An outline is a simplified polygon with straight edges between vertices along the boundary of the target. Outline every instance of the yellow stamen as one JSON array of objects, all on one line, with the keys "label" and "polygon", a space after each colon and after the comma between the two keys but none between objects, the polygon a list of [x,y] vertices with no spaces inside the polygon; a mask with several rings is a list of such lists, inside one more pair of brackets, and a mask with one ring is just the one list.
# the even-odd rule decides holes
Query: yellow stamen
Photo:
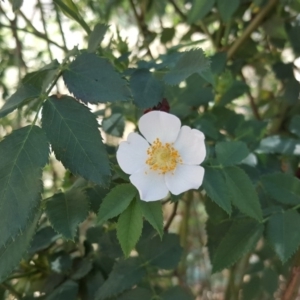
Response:
[{"label": "yellow stamen", "polygon": [[182,160],[178,151],[174,148],[172,144],[168,143],[162,144],[162,142],[157,138],[147,150],[148,157],[145,164],[149,165],[151,170],[157,171],[161,174],[165,174],[165,173],[174,171],[176,169],[177,165],[178,164],[182,163]]}]

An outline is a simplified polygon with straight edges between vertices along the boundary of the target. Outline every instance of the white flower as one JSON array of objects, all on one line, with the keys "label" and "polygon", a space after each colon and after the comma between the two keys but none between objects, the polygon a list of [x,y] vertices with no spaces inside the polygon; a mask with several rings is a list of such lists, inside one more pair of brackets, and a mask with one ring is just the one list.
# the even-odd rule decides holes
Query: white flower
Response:
[{"label": "white flower", "polygon": [[130,178],[131,183],[138,189],[141,199],[145,201],[154,201],[159,200],[167,196],[169,191],[173,194],[176,195],[191,189],[197,189],[201,186],[204,175],[204,168],[198,165],[205,159],[206,151],[203,133],[198,130],[185,126],[181,126],[180,119],[171,114],[160,111],[151,111],[141,117],[138,124],[140,132],[145,138],[136,133],[130,133],[127,141],[121,143],[117,152],[117,160],[122,170],[126,173],[131,175]]}]

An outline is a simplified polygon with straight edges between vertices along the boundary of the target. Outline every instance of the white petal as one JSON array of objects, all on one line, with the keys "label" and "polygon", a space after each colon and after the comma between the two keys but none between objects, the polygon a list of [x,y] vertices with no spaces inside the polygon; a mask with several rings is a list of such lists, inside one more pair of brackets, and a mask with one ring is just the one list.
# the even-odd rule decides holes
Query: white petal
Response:
[{"label": "white petal", "polygon": [[166,184],[168,188],[171,192],[172,194],[177,195],[188,190],[193,189],[198,189],[201,185],[203,180],[204,174],[204,168],[200,166],[184,165],[179,165],[176,169],[175,173],[173,174],[170,172],[165,174],[165,178]]},{"label": "white petal", "polygon": [[165,112],[159,111],[152,111],[147,113],[140,118],[139,123],[139,129],[142,134],[148,142],[152,143],[157,137],[164,143],[173,143],[176,139],[180,130],[181,122],[177,116]]},{"label": "white petal", "polygon": [[193,129],[187,126],[182,126],[179,134],[177,139],[174,144],[174,148],[179,151],[184,164],[191,165],[197,165],[203,162],[205,158],[206,154],[206,149],[204,141],[205,138],[203,133],[199,130]]},{"label": "white petal", "polygon": [[131,183],[138,189],[141,200],[147,201],[155,201],[160,200],[167,196],[168,192],[168,190],[165,183],[164,176],[152,171],[144,169],[137,172],[131,175],[129,179],[130,179]]},{"label": "white petal", "polygon": [[146,165],[147,154],[147,150],[149,146],[148,142],[140,135],[136,133],[129,133],[127,141],[121,142],[117,151],[116,155],[118,163],[121,168],[125,173],[130,174],[134,173],[141,169],[144,169]]}]

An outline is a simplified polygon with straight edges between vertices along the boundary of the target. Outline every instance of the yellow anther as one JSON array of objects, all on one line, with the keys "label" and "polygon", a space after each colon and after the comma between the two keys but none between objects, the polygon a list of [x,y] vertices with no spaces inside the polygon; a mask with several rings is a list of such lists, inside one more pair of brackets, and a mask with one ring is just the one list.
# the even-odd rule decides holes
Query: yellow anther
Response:
[{"label": "yellow anther", "polygon": [[148,157],[145,164],[149,165],[151,170],[157,171],[161,174],[165,174],[165,173],[174,171],[176,169],[177,165],[178,164],[182,163],[182,160],[178,151],[174,148],[172,144],[168,143],[162,144],[162,142],[157,138],[153,143],[147,150]]}]

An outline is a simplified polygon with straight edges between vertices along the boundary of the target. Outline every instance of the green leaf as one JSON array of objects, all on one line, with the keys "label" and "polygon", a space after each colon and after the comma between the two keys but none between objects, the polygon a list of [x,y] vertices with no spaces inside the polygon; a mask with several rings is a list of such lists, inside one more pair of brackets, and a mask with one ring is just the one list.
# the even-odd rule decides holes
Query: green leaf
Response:
[{"label": "green leaf", "polygon": [[125,120],[124,116],[120,113],[115,113],[108,117],[103,118],[102,125],[102,129],[107,133],[113,136],[120,137],[122,138],[125,127]]},{"label": "green leaf", "polygon": [[188,17],[188,21],[190,24],[196,22],[194,21],[199,21],[203,19],[211,10],[213,7],[215,3],[215,0],[193,0],[193,3],[191,9],[189,10]]},{"label": "green leaf", "polygon": [[76,300],[79,288],[78,283],[74,281],[70,280],[68,280],[66,281],[58,287],[50,294],[44,299],[49,300],[67,300],[65,299],[72,300]]},{"label": "green leaf", "polygon": [[299,137],[300,137],[300,115],[294,115],[289,125],[289,128],[290,132],[291,132]]},{"label": "green leaf", "polygon": [[0,247],[2,247],[27,227],[31,219],[37,212],[41,198],[42,184],[41,179],[42,173],[42,169],[48,161],[49,151],[49,145],[42,129],[36,126],[26,126],[13,132],[2,140],[0,144],[0,204]]},{"label": "green leaf", "polygon": [[163,86],[162,82],[157,79],[153,76],[151,72],[145,69],[139,69],[134,71],[130,79],[130,87],[132,91],[134,102],[138,107],[143,108],[149,108],[155,106],[162,100],[163,96]]},{"label": "green leaf", "polygon": [[80,14],[76,6],[73,2],[72,0],[54,0],[54,3],[58,5],[58,6],[66,16],[78,22],[87,33],[90,34],[91,31],[89,27]]},{"label": "green leaf", "polygon": [[118,297],[118,300],[152,300],[152,292],[149,290],[144,288],[138,287],[131,290],[127,291]]},{"label": "green leaf", "polygon": [[22,232],[20,232],[8,241],[5,246],[0,246],[0,282],[3,282],[6,278],[18,264],[29,247],[30,243],[35,231],[35,229],[40,217],[40,213],[38,212],[33,216],[31,218],[32,222],[28,222],[27,226],[22,228]]},{"label": "green leaf", "polygon": [[53,79],[54,74],[56,74],[59,65],[56,59],[49,64],[45,66],[37,72],[28,73],[22,80],[16,92],[7,99],[5,103],[0,110],[0,119],[16,109],[24,105],[31,100],[39,97],[42,92],[48,85]]},{"label": "green leaf", "polygon": [[61,234],[67,239],[74,239],[77,230],[77,226],[84,221],[88,214],[89,208],[89,203],[86,197],[85,193],[80,190],[71,190],[65,193],[59,193],[52,196],[46,203],[46,213],[52,225],[57,232]]},{"label": "green leaf", "polygon": [[300,145],[300,142],[295,139],[287,137],[277,136],[279,135],[273,135],[275,136],[270,136],[261,140],[258,148],[256,151],[259,153],[278,153],[288,155],[298,155],[300,154],[298,149]]},{"label": "green leaf", "polygon": [[272,198],[280,202],[280,203],[294,205],[300,204],[300,180],[294,176],[288,174],[278,173],[273,174],[265,175],[261,177],[261,182],[264,189]]},{"label": "green leaf", "polygon": [[172,41],[173,38],[175,34],[175,28],[173,27],[164,27],[160,39],[161,43],[165,44]]},{"label": "green leaf", "polygon": [[274,249],[276,253],[284,264],[298,248],[300,243],[300,238],[299,233],[297,229],[300,225],[300,216],[298,212],[291,210],[278,214],[272,215],[269,220],[267,224],[266,231],[266,237],[269,242]]},{"label": "green leaf", "polygon": [[113,68],[109,61],[103,58],[98,57],[96,54],[90,53],[84,53],[77,56],[77,58],[70,64],[68,69],[63,72],[63,79],[70,92],[73,93],[76,98],[81,100],[86,103],[101,103],[121,101],[126,101],[130,99],[131,95],[126,82]]},{"label": "green leaf", "polygon": [[120,260],[116,262],[111,273],[109,275],[108,279],[104,283],[98,290],[96,295],[95,300],[103,300],[110,297],[116,296],[126,290],[129,289],[141,281],[145,275],[145,270],[141,265],[137,257],[131,257],[125,260]]},{"label": "green leaf", "polygon": [[234,221],[230,228],[219,245],[212,260],[213,268],[212,272],[214,273],[222,270],[229,267],[235,263],[239,259],[244,255],[252,250],[255,246],[257,242],[262,235],[264,226],[262,224],[249,219],[245,219],[241,221]]},{"label": "green leaf", "polygon": [[151,237],[140,242],[137,246],[137,250],[141,257],[145,263],[151,264],[163,269],[171,269],[176,267],[180,260],[182,253],[182,248],[179,242],[179,236],[174,234],[164,234],[162,240],[159,236]]},{"label": "green leaf", "polygon": [[200,73],[208,69],[210,65],[209,59],[205,57],[205,55],[202,49],[192,49],[194,50],[187,51],[181,54],[180,58],[178,60],[175,65],[164,77],[165,82],[170,85],[174,85],[179,83],[187,78],[191,75],[195,73]]},{"label": "green leaf", "polygon": [[225,105],[229,103],[233,100],[241,96],[249,90],[249,89],[248,85],[243,82],[239,81],[234,81],[227,91],[223,94],[219,102],[220,105]]},{"label": "green leaf", "polygon": [[125,256],[128,257],[135,246],[141,235],[143,226],[143,216],[139,202],[137,200],[133,200],[124,212],[122,212],[118,220],[117,227],[117,236]]},{"label": "green leaf", "polygon": [[98,223],[100,224],[104,223],[108,219],[115,217],[123,212],[129,205],[132,200],[133,200],[137,193],[136,189],[133,185],[129,184],[120,184],[112,189],[106,196],[103,200],[98,213]]},{"label": "green leaf", "polygon": [[12,4],[13,12],[15,12],[20,9],[23,4],[23,0],[12,0]]},{"label": "green leaf", "polygon": [[233,0],[227,1],[221,0],[217,0],[218,9],[221,17],[224,22],[226,22],[230,21],[231,18],[238,8],[240,3],[240,0]]},{"label": "green leaf", "polygon": [[193,300],[194,298],[194,297],[190,291],[186,288],[180,287],[181,286],[176,286],[169,289],[162,294],[160,296],[162,300]]},{"label": "green leaf", "polygon": [[90,211],[94,212],[96,214],[98,213],[100,205],[105,197],[109,191],[108,189],[96,185],[85,189],[85,193],[89,202]]},{"label": "green leaf", "polygon": [[95,52],[98,48],[103,39],[106,32],[109,27],[109,25],[101,23],[97,23],[89,36],[88,45],[88,52]]},{"label": "green leaf", "polygon": [[162,239],[163,233],[163,216],[162,205],[161,201],[157,201],[151,202],[140,201],[140,205],[144,216],[146,220],[150,223],[160,236]]},{"label": "green leaf", "polygon": [[65,96],[58,98],[53,96],[46,101],[43,107],[42,120],[42,126],[46,133],[54,151],[56,158],[61,161],[66,168],[69,168],[72,173],[80,175],[86,179],[97,184],[106,184],[110,175],[110,170],[108,158],[105,147],[102,142],[101,135],[98,129],[98,123],[93,113],[85,106],[81,104],[71,97]]},{"label": "green leaf", "polygon": [[240,141],[229,141],[227,142],[218,142],[215,149],[218,163],[219,163],[224,166],[228,166],[240,163],[241,161],[247,157],[250,153],[245,143]]},{"label": "green leaf", "polygon": [[242,212],[247,215],[259,221],[263,220],[262,219],[262,212],[257,194],[252,183],[249,178],[244,171],[237,167],[224,167],[224,172],[232,203],[234,205]]},{"label": "green leaf", "polygon": [[205,174],[203,184],[203,186],[207,194],[210,198],[230,215],[232,210],[231,205],[231,198],[229,192],[227,188],[227,184],[224,176],[222,170],[209,167],[205,167]]}]

